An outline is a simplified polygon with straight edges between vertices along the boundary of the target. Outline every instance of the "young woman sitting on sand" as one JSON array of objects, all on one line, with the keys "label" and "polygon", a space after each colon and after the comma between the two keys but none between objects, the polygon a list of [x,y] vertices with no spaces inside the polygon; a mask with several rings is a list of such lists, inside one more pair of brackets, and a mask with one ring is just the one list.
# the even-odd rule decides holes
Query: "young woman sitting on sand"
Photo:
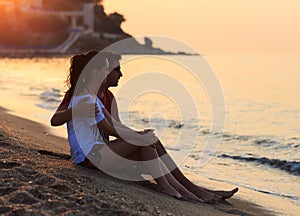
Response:
[{"label": "young woman sitting on sand", "polygon": [[[152,130],[146,130],[143,132],[138,132],[120,124],[118,126],[112,125],[112,119],[97,96],[97,94],[104,85],[100,85],[100,89],[98,92],[98,88],[99,83],[105,83],[106,76],[108,73],[108,64],[105,56],[97,57],[97,68],[87,67],[83,75],[80,77],[82,70],[95,55],[102,55],[95,51],[84,55],[80,55],[72,58],[69,79],[69,83],[70,89],[75,89],[75,84],[78,90],[77,94],[74,94],[69,105],[70,108],[75,108],[74,113],[76,113],[76,104],[83,99],[90,103],[96,103],[99,110],[96,115],[96,120],[94,116],[89,117],[78,115],[68,122],[68,134],[72,157],[75,164],[82,164],[91,158],[85,156],[96,155],[96,158],[101,158],[97,167],[103,171],[107,170],[118,169],[132,166],[134,161],[147,161],[156,159],[154,163],[149,164],[145,167],[151,176],[160,176],[155,179],[161,192],[179,198],[184,198],[202,202],[211,203],[231,197],[237,190],[227,191],[212,191],[196,186],[185,177],[178,168],[170,172],[168,167],[172,167],[174,163],[154,134]],[[103,137],[99,134],[98,129],[107,134],[117,137],[115,141],[104,141]],[[163,160],[159,158],[162,155],[167,155]],[[130,159],[131,161],[124,160],[124,158]],[[130,143],[125,141],[130,139]],[[135,142],[137,145],[130,144]]]}]

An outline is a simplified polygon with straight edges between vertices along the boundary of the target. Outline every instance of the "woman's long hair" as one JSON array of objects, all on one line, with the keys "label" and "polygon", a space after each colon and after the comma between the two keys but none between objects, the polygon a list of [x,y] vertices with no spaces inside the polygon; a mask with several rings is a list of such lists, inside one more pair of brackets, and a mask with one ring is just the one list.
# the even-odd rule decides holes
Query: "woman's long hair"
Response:
[{"label": "woman's long hair", "polygon": [[69,73],[67,78],[66,83],[68,87],[69,88],[67,92],[70,96],[73,95],[76,85],[81,74],[81,73],[91,59],[96,56],[99,52],[95,50],[91,51],[90,51],[85,54],[81,54],[75,55],[70,59],[70,66]]}]

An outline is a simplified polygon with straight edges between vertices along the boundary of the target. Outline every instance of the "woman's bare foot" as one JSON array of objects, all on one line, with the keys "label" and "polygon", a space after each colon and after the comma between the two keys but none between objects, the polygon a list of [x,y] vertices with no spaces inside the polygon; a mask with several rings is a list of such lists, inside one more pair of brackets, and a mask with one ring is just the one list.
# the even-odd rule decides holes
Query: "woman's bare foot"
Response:
[{"label": "woman's bare foot", "polygon": [[180,188],[178,189],[176,188],[178,192],[182,195],[183,199],[189,201],[193,201],[205,203],[203,202],[206,202],[195,195],[191,192],[184,188]]},{"label": "woman's bare foot", "polygon": [[233,196],[238,190],[238,188],[236,188],[230,191],[220,191],[206,190],[207,191],[210,193],[212,193],[219,196],[223,199],[227,199]]},{"label": "woman's bare foot", "polygon": [[161,187],[159,187],[158,190],[159,192],[173,197],[179,199],[183,198],[183,196],[171,186],[169,187],[165,187],[167,188]]}]

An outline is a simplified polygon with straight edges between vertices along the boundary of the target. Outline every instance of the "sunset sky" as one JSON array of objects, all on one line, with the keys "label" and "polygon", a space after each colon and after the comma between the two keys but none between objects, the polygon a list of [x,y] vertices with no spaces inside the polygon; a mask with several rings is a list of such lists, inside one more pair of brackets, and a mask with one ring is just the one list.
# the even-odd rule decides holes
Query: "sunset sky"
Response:
[{"label": "sunset sky", "polygon": [[205,0],[187,0],[183,1],[159,0],[144,1],[136,0],[105,0],[103,3],[107,13],[118,12],[124,15],[127,20],[123,25],[123,29],[134,36],[141,35],[159,35],[172,37],[183,41],[189,44],[201,53],[220,52],[235,52],[300,53],[300,27],[299,23],[300,17],[300,2],[297,0],[254,0],[250,1],[234,0],[213,0],[209,1]]}]

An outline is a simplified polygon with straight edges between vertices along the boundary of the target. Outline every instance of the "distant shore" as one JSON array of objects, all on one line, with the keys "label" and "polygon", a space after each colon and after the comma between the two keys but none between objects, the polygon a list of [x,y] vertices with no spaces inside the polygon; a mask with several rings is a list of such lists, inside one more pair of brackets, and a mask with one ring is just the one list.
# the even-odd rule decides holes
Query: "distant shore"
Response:
[{"label": "distant shore", "polygon": [[[39,51],[34,52],[30,51],[26,52],[26,50],[18,51],[16,51],[4,52],[0,50],[0,58],[49,58],[68,57],[79,53],[83,53],[86,51],[78,51],[63,53],[39,52]],[[120,54],[127,55],[177,55],[192,56],[196,56],[199,54],[191,54],[178,52],[178,53],[167,52],[163,53],[145,53],[123,52]]]},{"label": "distant shore", "polygon": [[[119,44],[120,41],[110,41],[100,40],[93,38],[87,37],[80,38],[73,47],[72,47],[65,52],[59,52],[55,49],[21,49],[17,48],[11,49],[1,49],[0,45],[0,58],[23,58],[46,57],[50,57],[48,58],[57,57],[70,56],[70,55],[87,52],[89,50],[98,50],[100,51],[104,49],[108,49],[125,55],[180,55],[191,56],[200,55],[197,53],[189,53],[181,51],[174,52],[170,51],[162,50],[164,49],[154,47],[139,43],[136,39],[132,37],[124,38],[125,40]],[[148,41],[150,40],[148,37]],[[83,47],[85,48],[78,48]]]},{"label": "distant shore", "polygon": [[26,50],[18,51],[1,51],[0,49],[0,58],[36,58],[40,57],[45,58],[52,58],[63,57],[67,57],[72,55],[76,53],[69,53],[71,52],[65,53],[55,53],[47,52],[31,51],[29,49],[26,53]]},{"label": "distant shore", "polygon": [[[66,139],[54,136],[48,133],[47,129],[38,123],[8,114],[4,108],[0,108],[0,144],[1,148],[0,175],[0,213],[6,214],[15,213],[36,215],[41,214],[65,214],[80,215],[84,214],[94,215],[105,214],[128,215],[242,215],[274,215],[287,209],[286,215],[292,215],[291,212],[297,212],[292,206],[278,199],[242,188],[236,196],[223,203],[212,205],[182,201],[160,194],[151,189],[150,183],[143,185],[136,183],[119,180],[106,175],[100,172],[73,165],[70,160],[67,160],[69,149]],[[195,180],[197,184],[220,188],[231,189],[233,186],[190,175],[191,178]],[[275,202],[280,202],[275,208],[269,207],[263,208],[264,203]],[[58,153],[57,155],[49,155],[46,151]],[[251,199],[257,202],[251,203]]]}]

